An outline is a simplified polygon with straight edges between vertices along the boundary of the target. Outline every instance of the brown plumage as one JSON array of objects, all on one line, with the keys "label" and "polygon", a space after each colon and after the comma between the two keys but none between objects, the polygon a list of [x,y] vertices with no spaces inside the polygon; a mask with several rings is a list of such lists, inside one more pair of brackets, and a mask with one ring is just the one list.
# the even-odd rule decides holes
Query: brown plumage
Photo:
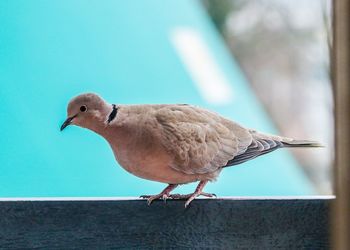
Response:
[{"label": "brown plumage", "polygon": [[[68,106],[68,117],[61,130],[71,124],[87,128],[103,136],[110,144],[117,160],[124,169],[133,174],[142,178],[169,184],[167,188],[157,195],[143,197],[148,198],[149,205],[156,198],[188,198],[185,207],[196,197],[200,195],[212,197],[214,195],[201,192],[207,182],[215,180],[223,168],[236,165],[283,147],[319,147],[318,142],[308,141],[300,141],[278,136],[263,134],[253,130],[244,128],[240,125],[217,114],[201,108],[183,104],[173,105],[115,105],[109,104],[95,94],[82,94],[72,99]],[[193,194],[185,195],[171,195],[170,191],[180,184],[191,183],[190,182],[201,181]]]}]

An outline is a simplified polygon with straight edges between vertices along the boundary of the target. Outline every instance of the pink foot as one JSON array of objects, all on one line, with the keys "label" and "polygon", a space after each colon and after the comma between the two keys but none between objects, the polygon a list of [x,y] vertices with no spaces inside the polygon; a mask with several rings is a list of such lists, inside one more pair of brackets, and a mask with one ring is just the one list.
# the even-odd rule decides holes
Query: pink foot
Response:
[{"label": "pink foot", "polygon": [[148,199],[147,200],[147,204],[150,205],[151,205],[152,202],[157,199],[163,199],[165,202],[169,197],[169,195],[167,194],[159,193],[161,194],[153,195],[141,195],[140,198]]},{"label": "pink foot", "polygon": [[[184,194],[186,195],[178,194],[170,194],[168,198],[175,199],[187,199],[191,197],[194,193],[189,193],[191,194]],[[197,197],[199,196],[203,196],[212,198],[213,197],[217,197],[216,194],[212,193],[208,193],[202,192],[198,194]]]},{"label": "pink foot", "polygon": [[207,183],[209,181],[200,181],[194,193],[182,195],[180,194],[171,194],[169,193],[179,185],[175,184],[169,184],[160,194],[154,195],[141,195],[140,198],[146,198],[147,200],[148,205],[150,205],[154,200],[162,198],[165,202],[167,198],[175,199],[187,199],[186,203],[185,204],[185,208],[189,206],[189,205],[195,198],[199,196],[212,197],[216,197],[216,195],[215,194],[202,192],[202,191],[204,187]]},{"label": "pink foot", "polygon": [[141,195],[140,198],[146,198],[147,200],[147,204],[150,205],[154,200],[162,198],[164,201],[166,201],[166,199],[170,197],[170,192],[178,186],[177,184],[169,184],[162,192],[156,195]]},{"label": "pink foot", "polygon": [[197,187],[194,193],[188,195],[188,198],[185,204],[185,208],[187,208],[192,201],[197,197],[201,195],[209,197],[213,197],[214,195],[216,198],[216,195],[202,192],[202,191],[204,187],[207,183],[209,181],[200,181],[200,182]]},{"label": "pink foot", "polygon": [[185,208],[187,208],[190,204],[196,197],[200,196],[211,197],[209,198],[215,197],[215,198],[217,197],[216,194],[208,193],[200,192],[202,193],[196,193],[196,192],[192,194],[188,194],[190,195],[188,199],[185,204]]}]

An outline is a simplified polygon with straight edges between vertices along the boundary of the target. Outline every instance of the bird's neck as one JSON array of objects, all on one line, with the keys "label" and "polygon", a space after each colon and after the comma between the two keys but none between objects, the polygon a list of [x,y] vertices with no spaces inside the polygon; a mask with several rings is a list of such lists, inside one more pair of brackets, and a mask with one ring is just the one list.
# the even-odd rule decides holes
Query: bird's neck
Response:
[{"label": "bird's neck", "polygon": [[93,114],[93,119],[91,119],[86,125],[85,123],[86,127],[87,128],[104,137],[105,137],[108,129],[107,128],[109,124],[108,125],[108,120],[110,115],[113,111],[113,107],[112,104],[105,104],[99,111]]}]

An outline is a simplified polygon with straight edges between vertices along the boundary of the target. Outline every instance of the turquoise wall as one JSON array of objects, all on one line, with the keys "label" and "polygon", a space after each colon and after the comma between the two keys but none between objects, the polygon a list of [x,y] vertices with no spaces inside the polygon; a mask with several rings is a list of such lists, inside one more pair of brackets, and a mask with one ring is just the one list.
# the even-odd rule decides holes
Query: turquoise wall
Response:
[{"label": "turquoise wall", "polygon": [[[271,133],[276,133],[271,121],[257,100],[237,64],[232,58],[201,5],[195,1],[134,0],[130,1],[89,1],[1,0],[0,5],[0,197],[59,196],[134,196],[159,192],[165,185],[140,179],[127,173],[117,165],[108,144],[99,136],[87,130],[71,126],[62,133],[58,130],[66,115],[66,105],[71,97],[83,92],[97,92],[110,102],[127,104],[146,103],[190,103],[212,109],[247,126]],[[314,194],[311,185],[296,162],[285,149],[238,166],[225,169],[218,181],[207,186],[206,191],[215,192],[219,195],[297,195]],[[195,30],[204,40],[234,93],[231,103],[218,105],[205,101],[174,45],[171,34],[177,27],[185,27]],[[194,189],[194,184],[181,187],[179,191],[190,192]]]}]

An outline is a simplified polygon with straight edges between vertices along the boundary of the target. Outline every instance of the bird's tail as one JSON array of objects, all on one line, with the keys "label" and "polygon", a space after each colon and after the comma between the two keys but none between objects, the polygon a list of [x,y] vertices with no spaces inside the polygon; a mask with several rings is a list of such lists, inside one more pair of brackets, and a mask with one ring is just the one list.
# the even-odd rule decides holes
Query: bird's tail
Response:
[{"label": "bird's tail", "polygon": [[316,141],[302,140],[292,140],[288,141],[284,141],[282,142],[284,147],[323,147],[325,146]]}]

